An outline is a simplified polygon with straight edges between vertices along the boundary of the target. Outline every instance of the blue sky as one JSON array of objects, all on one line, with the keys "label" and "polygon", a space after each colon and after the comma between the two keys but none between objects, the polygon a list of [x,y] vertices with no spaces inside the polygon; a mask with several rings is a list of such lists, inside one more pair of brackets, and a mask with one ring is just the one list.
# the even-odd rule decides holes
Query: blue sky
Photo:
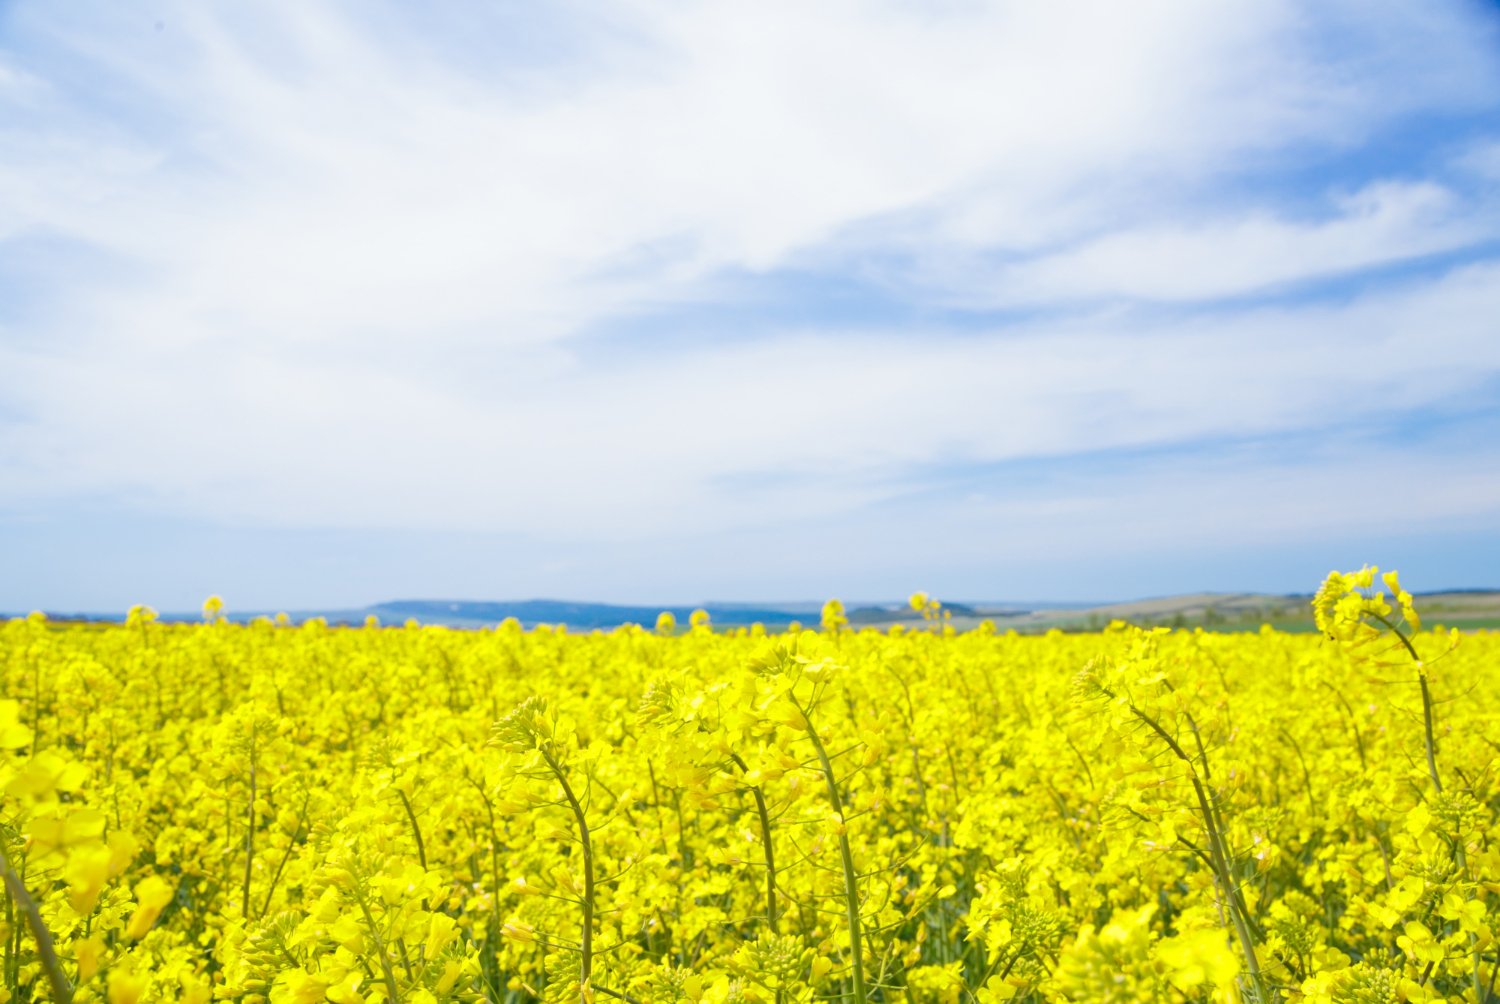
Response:
[{"label": "blue sky", "polygon": [[191,609],[210,591],[241,609],[354,605],[396,597],[513,598],[538,595],[635,602],[898,597],[919,588],[951,599],[1112,599],[1204,589],[1310,591],[1328,568],[1381,562],[1415,588],[1500,586],[1500,25],[1494,5],[1462,2],[822,3],[433,4],[268,2],[248,8],[170,0],[155,5],[0,3],[0,609]]}]

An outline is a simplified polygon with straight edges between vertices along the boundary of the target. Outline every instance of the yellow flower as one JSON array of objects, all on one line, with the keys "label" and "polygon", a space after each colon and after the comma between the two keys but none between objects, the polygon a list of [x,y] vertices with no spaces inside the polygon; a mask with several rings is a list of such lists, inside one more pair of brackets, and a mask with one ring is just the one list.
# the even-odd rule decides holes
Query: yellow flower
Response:
[{"label": "yellow flower", "polygon": [[[1043,1000],[1066,1004],[1228,1004],[1257,993],[1239,938],[1253,942],[1264,985],[1296,1004],[1460,999],[1491,969],[1500,868],[1489,694],[1500,687],[1500,634],[1475,632],[1443,656],[1450,678],[1419,681],[1398,634],[1435,664],[1447,640],[1419,632],[1412,597],[1395,574],[1366,569],[1329,576],[1312,612],[1328,635],[1151,630],[1129,626],[1033,634],[958,631],[928,595],[906,616],[928,632],[848,631],[841,604],[827,604],[820,633],[637,627],[606,633],[317,623],[279,629],[272,621],[163,623],[138,610],[130,625],[0,621],[0,773],[7,855],[36,902],[79,1001],[275,1004],[374,1004],[391,998],[435,1004],[508,996],[548,1004],[609,1000],[605,987],[654,1004],[795,1004],[853,994],[855,921],[868,997],[929,1003]],[[27,930],[11,925],[22,946],[8,1000],[45,997],[47,980]],[[585,941],[596,987],[580,985]]]},{"label": "yellow flower", "polygon": [[318,1004],[323,1001],[330,986],[330,981],[322,974],[303,971],[293,971],[271,992],[271,1004]]},{"label": "yellow flower", "polygon": [[1168,966],[1170,983],[1182,990],[1191,990],[1206,983],[1228,993],[1227,1001],[1237,1000],[1238,994],[1233,983],[1240,970],[1239,957],[1230,946],[1227,932],[1217,929],[1202,929],[1163,940],[1157,948],[1157,955]]},{"label": "yellow flower", "polygon": [[427,960],[433,960],[457,935],[457,923],[453,918],[441,913],[432,913],[429,918],[423,956]]},{"label": "yellow flower", "polygon": [[77,941],[74,949],[80,982],[89,980],[98,971],[100,958],[104,950],[105,946],[103,938],[97,935]]},{"label": "yellow flower", "polygon": [[140,882],[135,889],[137,906],[125,930],[125,937],[132,939],[140,939],[149,931],[166,905],[170,903],[175,894],[175,887],[159,876],[153,874]]},{"label": "yellow flower", "polygon": [[0,700],[0,749],[18,749],[26,747],[32,742],[33,732],[28,726],[21,724],[19,719],[20,705],[18,701],[12,699]]},{"label": "yellow flower", "polygon": [[1403,934],[1397,938],[1398,945],[1420,962],[1441,963],[1446,955],[1443,946],[1428,928],[1420,922],[1412,921],[1405,925]]},{"label": "yellow flower", "polygon": [[522,943],[534,943],[536,939],[534,928],[522,921],[513,919],[505,922],[502,928],[502,935],[511,940]]},{"label": "yellow flower", "polygon": [[352,968],[344,977],[337,982],[327,987],[324,995],[334,1004],[363,1004],[364,998],[357,992],[363,981],[363,976]]},{"label": "yellow flower", "polygon": [[356,955],[362,955],[366,950],[366,929],[362,920],[354,915],[343,915],[327,927],[328,937],[341,947]]},{"label": "yellow flower", "polygon": [[137,1004],[149,983],[149,979],[130,970],[118,968],[110,972],[107,983],[108,989],[107,996],[108,1004]]},{"label": "yellow flower", "polygon": [[106,883],[111,876],[112,853],[108,846],[101,842],[76,848],[69,853],[61,875],[68,885],[69,904],[79,915],[86,915],[92,912]]},{"label": "yellow flower", "polygon": [[78,792],[87,778],[87,767],[52,750],[44,750],[32,758],[6,785],[6,792],[14,796],[38,798],[56,791],[69,792]]},{"label": "yellow flower", "polygon": [[435,992],[440,995],[445,995],[450,992],[462,974],[462,967],[456,960],[450,960],[445,963],[444,968],[434,987]]},{"label": "yellow flower", "polygon": [[97,846],[106,823],[104,814],[94,809],[81,808],[74,811],[65,811],[64,814],[32,819],[28,827],[28,834],[38,854],[47,855],[55,853],[66,854],[76,848]]}]

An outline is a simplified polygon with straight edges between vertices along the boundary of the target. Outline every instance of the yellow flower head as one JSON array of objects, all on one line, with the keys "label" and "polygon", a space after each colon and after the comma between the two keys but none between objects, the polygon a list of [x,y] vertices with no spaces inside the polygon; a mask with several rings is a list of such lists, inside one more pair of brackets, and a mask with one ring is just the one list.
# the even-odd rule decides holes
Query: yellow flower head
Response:
[{"label": "yellow flower head", "polygon": [[1393,640],[1398,648],[1405,648],[1413,660],[1418,661],[1407,631],[1402,631],[1402,621],[1412,633],[1420,628],[1421,622],[1410,593],[1401,588],[1396,571],[1388,572],[1381,579],[1394,594],[1401,613],[1397,618],[1384,592],[1370,593],[1379,570],[1374,566],[1365,566],[1357,572],[1330,572],[1312,600],[1315,623],[1322,633],[1339,644],[1344,651],[1357,661],[1371,661],[1390,652],[1388,647],[1374,645],[1384,637]]}]

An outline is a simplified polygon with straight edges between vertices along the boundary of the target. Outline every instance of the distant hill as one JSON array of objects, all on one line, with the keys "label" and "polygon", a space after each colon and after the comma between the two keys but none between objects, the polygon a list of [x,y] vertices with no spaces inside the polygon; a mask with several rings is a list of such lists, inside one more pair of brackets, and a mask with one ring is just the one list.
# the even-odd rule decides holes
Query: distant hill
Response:
[{"label": "distant hill", "polygon": [[[705,609],[716,627],[739,627],[761,622],[770,631],[781,631],[794,621],[816,628],[822,604],[806,601],[767,603],[710,602],[697,606],[624,605],[545,599],[494,601],[405,599],[383,602],[362,608],[288,611],[294,623],[321,616],[331,624],[362,624],[371,614],[387,625],[408,621],[464,628],[489,627],[513,617],[528,628],[540,624],[564,624],[580,630],[610,629],[630,622],[652,628],[662,610],[672,613],[680,626],[685,628],[694,609]],[[1125,602],[1096,604],[967,602],[946,604],[954,629],[968,630],[987,620],[1000,629],[1034,633],[1051,629],[1096,630],[1115,620],[1183,628],[1204,627],[1220,630],[1250,630],[1268,623],[1281,630],[1313,630],[1309,595],[1248,593],[1195,593]],[[1417,605],[1427,625],[1500,629],[1500,590],[1464,589],[1417,594]],[[851,626],[886,628],[896,624],[923,626],[923,619],[904,602],[849,604]],[[55,620],[114,622],[123,620],[124,614],[47,612]],[[273,615],[273,611],[231,611],[232,620],[243,621]],[[165,621],[196,622],[199,613],[163,613]]]},{"label": "distant hill", "polygon": [[[653,626],[661,612],[670,612],[680,624],[686,625],[696,606],[631,606],[543,599],[504,602],[400,600],[376,604],[366,609],[385,622],[398,622],[413,618],[423,623],[469,626],[495,624],[513,617],[527,627],[541,623],[560,624],[587,629],[613,627],[628,623]],[[713,623],[723,626],[737,626],[758,623],[783,626],[795,620],[807,620],[807,613],[742,604],[704,607]]]},{"label": "distant hill", "polygon": [[[869,625],[871,626],[909,621],[920,622],[920,616],[905,603],[897,604],[860,606],[848,611],[847,615],[851,625],[856,627]],[[978,618],[978,608],[967,604],[953,603],[942,606],[954,617]]]}]

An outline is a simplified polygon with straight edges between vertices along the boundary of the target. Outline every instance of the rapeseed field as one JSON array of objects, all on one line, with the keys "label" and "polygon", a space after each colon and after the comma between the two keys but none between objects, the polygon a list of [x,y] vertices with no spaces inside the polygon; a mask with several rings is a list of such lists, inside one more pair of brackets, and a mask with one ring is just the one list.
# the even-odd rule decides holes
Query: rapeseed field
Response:
[{"label": "rapeseed field", "polygon": [[585,635],[554,627],[459,631],[436,627],[228,622],[212,600],[200,625],[165,624],[140,607],[121,626],[57,625],[38,615],[0,624],[0,843],[5,891],[0,1001],[292,1002],[760,1002],[1311,1002],[1491,1001],[1500,962],[1494,937],[1500,892],[1498,638],[1428,629],[1396,577],[1367,570],[1330,576],[1314,600],[1320,635],[1178,633],[1116,625],[1094,634],[954,632],[925,596],[926,630],[852,630],[835,602],[815,632],[716,631],[706,617]]}]

